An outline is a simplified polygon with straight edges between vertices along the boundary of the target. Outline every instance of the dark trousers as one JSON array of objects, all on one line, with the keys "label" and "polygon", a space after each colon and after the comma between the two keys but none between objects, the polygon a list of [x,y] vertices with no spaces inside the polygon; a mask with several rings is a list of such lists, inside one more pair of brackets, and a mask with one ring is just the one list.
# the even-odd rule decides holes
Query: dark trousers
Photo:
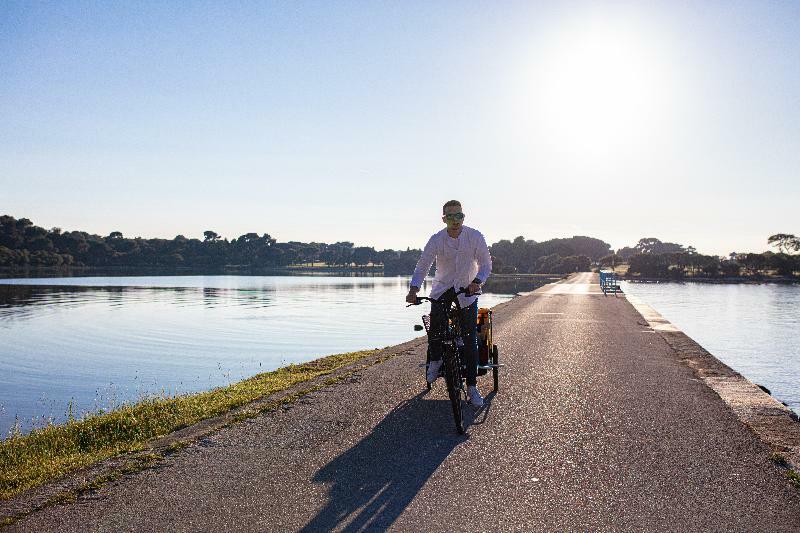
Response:
[{"label": "dark trousers", "polygon": [[[476,330],[477,320],[477,299],[473,304],[461,310],[461,320],[464,345],[463,350],[463,361],[466,366],[466,372],[465,376],[467,385],[476,385],[478,355]],[[447,319],[445,310],[440,305],[432,304],[430,318],[430,327],[432,332],[441,331],[443,324]],[[441,360],[443,353],[443,346],[441,342],[433,341],[430,345],[431,361]]]}]

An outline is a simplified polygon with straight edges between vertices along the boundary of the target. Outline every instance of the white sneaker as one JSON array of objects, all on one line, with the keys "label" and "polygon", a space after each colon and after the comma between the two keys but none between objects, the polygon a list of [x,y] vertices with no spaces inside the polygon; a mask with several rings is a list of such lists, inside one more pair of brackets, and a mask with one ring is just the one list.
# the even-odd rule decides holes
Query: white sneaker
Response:
[{"label": "white sneaker", "polygon": [[483,407],[484,403],[483,399],[478,390],[476,386],[469,386],[468,391],[469,403],[478,408]]},{"label": "white sneaker", "polygon": [[439,359],[441,360],[435,361],[430,361],[428,366],[426,378],[428,383],[430,384],[434,383],[439,376],[443,360]]}]

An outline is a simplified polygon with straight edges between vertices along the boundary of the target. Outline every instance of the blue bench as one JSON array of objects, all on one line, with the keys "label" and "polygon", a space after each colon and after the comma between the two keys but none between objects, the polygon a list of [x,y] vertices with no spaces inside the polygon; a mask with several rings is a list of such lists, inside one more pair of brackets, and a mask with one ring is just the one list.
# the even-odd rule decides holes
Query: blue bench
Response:
[{"label": "blue bench", "polygon": [[599,272],[600,280],[600,286],[605,296],[608,292],[612,292],[616,295],[617,293],[622,292],[621,288],[619,286],[617,277],[615,272],[601,271]]}]

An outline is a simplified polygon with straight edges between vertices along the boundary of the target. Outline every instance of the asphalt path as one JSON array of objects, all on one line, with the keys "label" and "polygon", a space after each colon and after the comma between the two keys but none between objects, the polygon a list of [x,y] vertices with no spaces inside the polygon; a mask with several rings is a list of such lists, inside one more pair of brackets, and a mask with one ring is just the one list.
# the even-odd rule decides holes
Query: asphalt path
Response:
[{"label": "asphalt path", "polygon": [[[470,531],[547,530],[800,531],[800,492],[769,459],[770,450],[754,436],[622,297],[603,296],[589,273],[501,304],[495,312],[495,335],[503,364],[498,394],[489,394],[483,410],[467,409],[467,436],[457,436],[442,380],[426,393],[420,364],[424,359],[424,341],[418,341],[415,350],[364,370],[359,375],[311,394],[289,407],[224,429],[167,458],[158,467],[129,475],[69,504],[48,507],[14,524],[11,529],[30,531],[323,531],[327,530]],[[492,377],[479,378],[479,387],[488,394]]]}]

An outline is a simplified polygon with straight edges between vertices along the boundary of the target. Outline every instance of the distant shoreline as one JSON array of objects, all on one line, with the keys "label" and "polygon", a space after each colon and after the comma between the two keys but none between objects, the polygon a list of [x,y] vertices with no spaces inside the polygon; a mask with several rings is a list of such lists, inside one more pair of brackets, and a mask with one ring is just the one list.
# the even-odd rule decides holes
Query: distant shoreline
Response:
[{"label": "distant shoreline", "polygon": [[[265,267],[261,268],[231,265],[226,267],[208,268],[151,266],[152,267],[126,266],[100,267],[38,267],[34,268],[0,267],[0,279],[11,279],[67,277],[92,277],[155,276],[206,276],[229,275],[254,276],[289,276],[293,275],[310,276],[321,275],[344,276],[388,277],[411,276],[410,272],[406,273],[386,272],[382,266],[345,267],[337,266],[315,266]],[[644,277],[621,275],[620,280],[637,283],[698,283],[721,284],[800,284],[800,277],[791,276],[767,276],[687,277],[680,278],[660,277]],[[492,273],[490,280],[530,280],[564,278],[563,274]]]},{"label": "distant shoreline", "polygon": [[[317,267],[270,269],[226,269],[150,268],[115,267],[102,269],[89,267],[67,269],[55,268],[16,270],[0,267],[0,288],[18,283],[4,283],[4,280],[21,279],[38,279],[93,277],[149,277],[172,276],[291,276],[314,277],[328,276],[336,277],[392,278],[401,277],[410,278],[411,273],[388,273],[379,268],[351,269]],[[492,274],[482,288],[484,292],[498,294],[516,294],[533,291],[543,285],[563,279],[567,275],[557,274]]]},{"label": "distant shoreline", "polygon": [[187,275],[199,276],[212,275],[307,275],[330,274],[382,276],[391,276],[403,274],[387,274],[382,267],[367,266],[361,267],[313,267],[303,266],[278,268],[272,267],[244,267],[232,266],[212,268],[172,267],[153,266],[149,267],[133,266],[93,267],[38,267],[34,268],[0,267],[0,279],[21,278],[83,277],[90,276],[164,276]]},{"label": "distant shoreline", "polygon": [[[26,268],[0,267],[0,279],[52,277],[115,276],[132,276],[145,275],[149,276],[192,275],[204,276],[221,275],[307,275],[332,274],[365,275],[383,277],[411,276],[412,272],[402,273],[386,272],[382,267],[376,266],[354,267],[340,267],[302,266],[277,268],[271,267],[258,268],[246,267],[205,268],[201,269],[190,267],[135,267],[116,266],[112,267],[50,267]],[[536,279],[563,278],[567,274],[496,273],[492,273],[490,278],[511,279]]]},{"label": "distant shoreline", "polygon": [[800,284],[800,278],[783,276],[767,276],[749,277],[745,276],[710,278],[695,277],[677,278],[670,278],[627,276],[621,276],[619,280],[637,283],[696,283],[719,284],[763,284],[767,283],[772,284]]}]

